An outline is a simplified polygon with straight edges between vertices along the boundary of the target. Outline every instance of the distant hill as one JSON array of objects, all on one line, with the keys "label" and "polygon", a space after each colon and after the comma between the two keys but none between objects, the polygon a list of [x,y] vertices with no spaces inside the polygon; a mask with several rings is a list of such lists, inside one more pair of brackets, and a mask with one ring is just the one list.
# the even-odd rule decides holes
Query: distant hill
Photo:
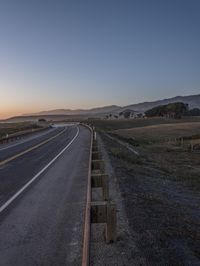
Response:
[{"label": "distant hill", "polygon": [[39,113],[26,114],[23,116],[33,116],[38,115],[36,116],[47,115],[90,115],[105,114],[109,113],[118,112],[118,109],[119,111],[121,107],[120,106],[112,105],[110,106],[100,107],[89,109],[79,109],[75,110],[67,109],[58,109],[46,111],[38,112]]},{"label": "distant hill", "polygon": [[179,102],[187,103],[188,104],[190,109],[195,108],[200,108],[200,94],[198,95],[182,96],[178,96],[171,98],[156,101],[150,102],[146,102],[120,107],[122,106],[113,105],[88,109],[79,109],[75,110],[67,109],[58,109],[46,111],[43,111],[38,113],[26,114],[20,117],[17,117],[11,118],[8,120],[18,120],[18,118],[22,121],[23,120],[29,120],[36,119],[40,116],[44,116],[47,118],[51,118],[49,117],[55,118],[55,116],[59,117],[60,116],[64,118],[65,117],[69,116],[96,117],[102,117],[109,114],[118,114],[123,111],[127,109],[131,110],[134,112],[140,112],[142,113],[154,107],[161,105],[165,105],[170,103]]},{"label": "distant hill", "polygon": [[0,120],[0,122],[26,122],[31,121],[36,122],[40,119],[43,118],[49,121],[62,121],[66,120],[71,121],[79,121],[88,117],[83,115],[82,116],[70,115],[62,115],[56,114],[58,115],[33,115],[27,116],[29,115],[23,116],[17,116],[11,117],[7,119],[3,120]]},{"label": "distant hill", "polygon": [[171,98],[161,100],[150,102],[146,102],[135,104],[129,105],[124,108],[126,108],[136,110],[142,112],[143,112],[154,107],[161,105],[165,105],[170,103],[179,102],[187,103],[188,104],[190,109],[195,108],[200,108],[200,93],[199,95],[183,96],[178,96]]},{"label": "distant hill", "polygon": [[156,101],[150,102],[145,102],[136,104],[132,104],[127,106],[122,107],[115,105],[101,107],[89,109],[79,109],[75,110],[65,109],[60,109],[45,111],[37,113],[30,114],[26,114],[26,116],[35,115],[101,115],[111,113],[118,113],[126,109],[130,109],[137,112],[144,112],[147,110],[160,105],[164,105],[170,103],[179,102],[188,103],[190,109],[195,108],[200,108],[200,93],[199,95],[183,96],[179,96],[171,98]]}]

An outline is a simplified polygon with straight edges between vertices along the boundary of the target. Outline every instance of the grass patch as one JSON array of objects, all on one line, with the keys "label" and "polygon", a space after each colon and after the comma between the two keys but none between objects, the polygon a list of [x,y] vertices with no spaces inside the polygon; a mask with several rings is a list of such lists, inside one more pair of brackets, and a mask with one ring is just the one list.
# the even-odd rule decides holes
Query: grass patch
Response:
[{"label": "grass patch", "polygon": [[132,156],[123,150],[119,148],[114,147],[110,147],[110,151],[111,155],[119,159],[127,162],[133,164],[142,165],[143,163],[142,159],[140,157],[132,155]]},{"label": "grass patch", "polygon": [[155,118],[137,119],[122,119],[106,120],[100,119],[94,120],[90,120],[90,122],[89,123],[93,125],[97,130],[104,131],[112,131],[120,129],[140,128],[143,127],[154,125],[171,124],[176,124],[190,122],[200,122],[200,117],[185,117],[181,119],[175,120],[177,119],[170,119],[158,117],[153,117]]},{"label": "grass patch", "polygon": [[115,130],[108,133],[112,136],[130,144],[136,147],[139,154],[139,156],[135,156],[131,154],[124,147],[122,148],[119,144],[110,142],[108,148],[113,156],[130,164],[126,164],[127,169],[133,165],[138,165],[139,167],[134,167],[134,172],[142,173],[148,176],[151,176],[159,179],[176,181],[195,190],[200,190],[200,166],[199,162],[200,158],[200,153],[192,153],[190,148],[191,140],[199,137],[200,131],[200,122],[190,123],[180,123],[174,124],[147,126],[139,128],[123,129]]},{"label": "grass patch", "polygon": [[149,145],[155,143],[157,142],[152,140],[141,138],[127,138],[121,135],[114,133],[110,132],[112,133],[108,133],[112,136],[130,144],[135,147],[141,147],[147,145]]},{"label": "grass patch", "polygon": [[132,140],[136,142],[142,142],[142,141],[147,144],[161,143],[166,142],[178,142],[176,141],[181,142],[181,138],[186,140],[191,139],[191,136],[199,136],[200,132],[200,122],[192,122],[188,123],[189,122],[185,123],[167,124],[154,125],[137,128],[125,129],[121,129],[113,131],[114,134],[118,135],[123,138],[126,138],[129,142],[131,138]]}]

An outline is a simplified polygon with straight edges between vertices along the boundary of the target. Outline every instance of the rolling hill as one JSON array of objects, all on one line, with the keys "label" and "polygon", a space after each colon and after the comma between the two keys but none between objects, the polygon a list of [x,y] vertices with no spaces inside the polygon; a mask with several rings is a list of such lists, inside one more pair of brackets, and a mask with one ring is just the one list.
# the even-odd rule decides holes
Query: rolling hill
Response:
[{"label": "rolling hill", "polygon": [[26,116],[35,115],[96,115],[112,113],[117,113],[126,109],[129,109],[141,112],[143,112],[149,109],[160,105],[164,105],[169,103],[178,102],[188,103],[190,108],[200,108],[200,93],[199,95],[183,96],[178,96],[171,98],[156,101],[150,102],[145,102],[136,104],[132,104],[127,106],[123,106],[123,107],[115,105],[101,107],[89,109],[79,109],[75,110],[67,109],[60,109],[45,111],[40,112],[31,114],[26,114]]},{"label": "rolling hill", "polygon": [[136,104],[133,104],[125,106],[110,105],[110,106],[99,107],[90,109],[78,109],[74,110],[68,109],[59,109],[44,111],[35,113],[27,114],[22,115],[24,116],[10,118],[11,121],[20,119],[21,120],[27,120],[33,118],[37,119],[38,117],[43,116],[47,118],[52,117],[57,117],[62,116],[63,118],[69,116],[73,116],[92,117],[92,116],[96,117],[100,117],[104,116],[108,114],[118,114],[123,111],[127,109],[138,112],[144,112],[147,110],[160,105],[164,105],[169,103],[180,102],[186,103],[189,104],[189,109],[196,108],[200,108],[200,94],[196,95],[184,96],[178,96],[171,98],[160,100],[149,102],[144,102]]}]

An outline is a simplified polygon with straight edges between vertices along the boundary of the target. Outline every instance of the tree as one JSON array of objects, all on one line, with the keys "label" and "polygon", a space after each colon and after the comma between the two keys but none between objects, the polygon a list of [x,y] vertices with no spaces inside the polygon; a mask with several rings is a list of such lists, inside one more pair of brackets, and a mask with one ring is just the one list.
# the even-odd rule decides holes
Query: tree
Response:
[{"label": "tree", "polygon": [[37,120],[39,121],[38,122],[42,123],[47,122],[46,119],[42,118],[41,118]]},{"label": "tree", "polygon": [[123,115],[124,113],[124,118],[129,119],[131,115],[131,111],[124,111]]},{"label": "tree", "polygon": [[143,116],[143,114],[142,113],[138,113],[137,116],[138,118],[142,118]]},{"label": "tree", "polygon": [[174,102],[176,103],[171,103],[166,105],[162,105],[158,106],[146,111],[145,114],[148,117],[159,116],[163,117],[176,118],[180,118],[188,112],[188,104],[187,104],[180,102]]},{"label": "tree", "polygon": [[190,110],[189,109],[188,115],[193,116],[200,116],[200,109],[198,108],[194,108]]}]

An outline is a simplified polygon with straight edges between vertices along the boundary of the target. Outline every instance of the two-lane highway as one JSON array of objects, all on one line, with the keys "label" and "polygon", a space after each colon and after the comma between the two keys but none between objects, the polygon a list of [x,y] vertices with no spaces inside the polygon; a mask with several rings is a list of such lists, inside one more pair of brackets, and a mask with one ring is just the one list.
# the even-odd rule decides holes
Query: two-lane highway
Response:
[{"label": "two-lane highway", "polygon": [[0,151],[5,150],[12,147],[19,145],[26,142],[31,141],[31,140],[47,134],[52,131],[56,130],[58,128],[56,127],[50,127],[46,129],[41,131],[34,132],[31,134],[19,139],[14,140],[16,141],[5,143],[3,145],[3,142],[0,146]]},{"label": "two-lane highway", "polygon": [[[65,129],[61,128],[54,130],[52,136],[48,136],[51,140],[8,162],[0,166],[0,266],[51,265],[81,265],[82,243],[86,194],[91,132],[86,128],[74,125]],[[26,142],[12,147],[12,153],[8,156],[12,156],[16,154],[16,148],[18,154],[46,140],[47,138],[38,140],[36,137],[32,143]]]},{"label": "two-lane highway", "polygon": [[19,141],[12,143],[5,144],[0,146],[0,165],[4,164],[7,162],[6,159],[11,158],[15,155],[16,155],[33,147],[56,136],[63,131],[67,129],[64,128],[52,128],[47,130],[44,132],[40,133],[36,133],[36,134],[29,137],[27,137]]}]

